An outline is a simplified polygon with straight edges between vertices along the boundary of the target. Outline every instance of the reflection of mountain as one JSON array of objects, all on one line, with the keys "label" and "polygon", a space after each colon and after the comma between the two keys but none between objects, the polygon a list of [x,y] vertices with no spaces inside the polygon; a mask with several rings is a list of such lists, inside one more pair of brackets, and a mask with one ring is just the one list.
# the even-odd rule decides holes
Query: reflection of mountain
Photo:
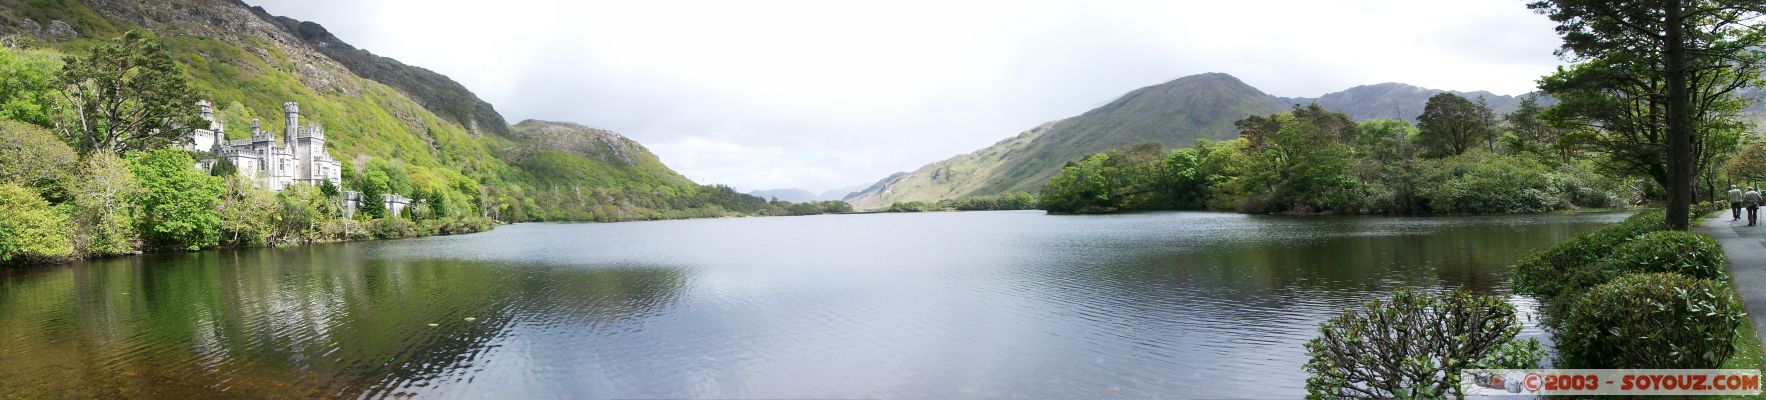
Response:
[{"label": "reflection of mountain", "polygon": [[0,360],[0,378],[9,393],[32,397],[136,397],[205,398],[228,393],[274,393],[278,397],[376,397],[407,395],[438,382],[465,375],[516,326],[559,324],[586,326],[618,324],[647,316],[675,301],[686,277],[677,269],[546,269],[454,260],[388,261],[373,256],[373,245],[313,246],[285,251],[209,252],[196,255],[109,260],[0,279]]}]

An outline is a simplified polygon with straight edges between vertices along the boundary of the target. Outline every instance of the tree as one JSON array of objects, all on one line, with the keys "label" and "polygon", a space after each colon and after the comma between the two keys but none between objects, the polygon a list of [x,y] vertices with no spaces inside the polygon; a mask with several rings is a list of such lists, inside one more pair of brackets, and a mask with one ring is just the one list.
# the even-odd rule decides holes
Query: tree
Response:
[{"label": "tree", "polygon": [[32,188],[49,201],[64,201],[71,171],[80,163],[75,152],[46,129],[19,122],[0,120],[0,182],[13,182]]},{"label": "tree", "polygon": [[210,175],[223,178],[232,177],[238,175],[238,171],[237,166],[230,161],[228,157],[217,157],[210,169]]},{"label": "tree", "polygon": [[1488,143],[1493,139],[1495,131],[1492,125],[1488,108],[1452,93],[1442,92],[1427,99],[1423,113],[1418,116],[1419,141],[1436,156],[1450,156],[1462,154],[1481,143]]},{"label": "tree", "polygon": [[134,150],[150,150],[176,143],[190,127],[199,126],[201,120],[195,105],[200,96],[187,84],[183,73],[160,42],[139,31],[130,31],[117,40],[95,45],[89,57],[68,56],[56,79],[63,90],[55,124],[59,133],[83,155],[101,151],[117,153]]},{"label": "tree", "polygon": [[1450,395],[1460,395],[1460,371],[1469,368],[1534,368],[1545,350],[1535,341],[1516,342],[1515,337],[1521,329],[1513,307],[1498,297],[1473,295],[1463,290],[1439,295],[1400,289],[1387,301],[1371,300],[1358,309],[1346,309],[1338,316],[1320,325],[1320,336],[1304,344],[1310,360],[1303,367],[1311,376],[1307,381],[1308,399],[1366,398],[1371,399],[1408,398],[1446,398]]},{"label": "tree", "polygon": [[54,209],[33,191],[10,183],[0,183],[0,263],[23,261],[27,262],[53,260],[72,256],[74,249],[69,240],[69,231],[66,217]]},{"label": "tree", "polygon": [[19,121],[46,128],[53,126],[50,112],[54,97],[54,72],[59,67],[52,57],[43,52],[0,48],[0,118]]},{"label": "tree", "polygon": [[158,248],[195,250],[216,245],[220,238],[220,218],[217,212],[217,206],[225,189],[219,177],[208,176],[193,168],[194,160],[182,149],[164,147],[157,150],[131,153],[128,159],[130,169],[144,191],[137,204],[140,210],[137,214],[139,231],[150,246]]},{"label": "tree", "polygon": [[327,197],[337,197],[341,192],[338,186],[330,180],[321,180],[320,184],[317,187],[320,193]]},{"label": "tree", "polygon": [[117,255],[135,251],[137,237],[131,210],[142,190],[123,159],[111,153],[98,153],[87,157],[72,188],[74,211],[75,233],[74,237],[76,248],[82,253],[90,255]]},{"label": "tree", "polygon": [[332,196],[325,195],[321,190],[305,184],[294,184],[286,188],[277,196],[280,206],[275,237],[280,241],[289,242],[308,242],[324,239],[323,225],[337,216],[338,212]]},{"label": "tree", "polygon": [[256,186],[252,180],[236,175],[222,176],[225,188],[218,210],[220,221],[219,227],[224,245],[237,247],[262,246],[268,244],[276,226],[276,221],[280,216],[277,212],[280,205],[275,195]]},{"label": "tree", "polygon": [[1526,141],[1550,145],[1555,144],[1560,135],[1560,131],[1551,126],[1544,120],[1540,118],[1545,108],[1538,106],[1538,95],[1527,95],[1522,97],[1516,109],[1503,117],[1515,135]]},{"label": "tree", "polygon": [[367,219],[377,219],[387,217],[388,211],[382,196],[387,190],[383,175],[378,175],[371,172],[364,176],[361,183],[357,185],[360,189],[360,203],[359,214]]},{"label": "tree", "polygon": [[[1667,193],[1667,223],[1674,229],[1687,230],[1697,158],[1697,132],[1701,121],[1719,121],[1731,117],[1715,110],[1737,107],[1736,91],[1756,79],[1764,57],[1758,49],[1766,42],[1766,34],[1758,22],[1766,13],[1766,0],[1668,0],[1637,2],[1612,2],[1601,0],[1543,0],[1530,3],[1527,7],[1552,18],[1564,42],[1557,53],[1591,66],[1562,69],[1542,81],[1542,88],[1564,100],[1558,93],[1580,93],[1587,104],[1608,106],[1579,108],[1569,116],[1606,129],[1637,129],[1646,134],[1659,130],[1663,161],[1658,176]],[[1608,122],[1623,122],[1617,126],[1607,126]]]},{"label": "tree", "polygon": [[1722,168],[1725,175],[1734,180],[1751,183],[1756,182],[1766,181],[1766,141],[1758,141],[1748,145],[1724,164]]}]

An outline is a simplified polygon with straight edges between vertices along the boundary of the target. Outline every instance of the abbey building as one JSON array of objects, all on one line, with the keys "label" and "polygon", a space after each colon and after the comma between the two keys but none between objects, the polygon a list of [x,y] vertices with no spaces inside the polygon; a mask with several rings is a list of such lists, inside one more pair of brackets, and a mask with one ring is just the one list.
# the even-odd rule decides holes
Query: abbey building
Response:
[{"label": "abbey building", "polygon": [[225,126],[215,119],[213,108],[207,101],[198,101],[202,118],[209,122],[207,129],[193,129],[184,144],[186,150],[194,152],[209,152],[213,156],[200,161],[205,170],[212,167],[217,161],[224,159],[236,167],[239,174],[251,177],[263,188],[278,192],[295,183],[318,185],[324,180],[341,186],[341,164],[326,152],[323,126],[316,124],[301,127],[299,105],[293,101],[284,104],[285,125],[282,134],[282,144],[278,145],[272,133],[262,129],[254,119],[250,139],[226,141]]}]

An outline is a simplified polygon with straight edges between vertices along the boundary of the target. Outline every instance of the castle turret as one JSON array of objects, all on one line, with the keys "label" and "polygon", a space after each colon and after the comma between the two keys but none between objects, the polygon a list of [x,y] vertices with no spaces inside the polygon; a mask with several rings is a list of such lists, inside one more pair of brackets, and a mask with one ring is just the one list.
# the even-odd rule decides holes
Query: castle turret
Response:
[{"label": "castle turret", "polygon": [[210,103],[205,100],[199,100],[197,104],[199,108],[202,119],[212,123],[214,120],[214,112]]},{"label": "castle turret", "polygon": [[299,116],[299,107],[297,102],[285,102],[284,107],[286,122],[284,136],[284,143],[288,146],[292,146],[297,133]]}]

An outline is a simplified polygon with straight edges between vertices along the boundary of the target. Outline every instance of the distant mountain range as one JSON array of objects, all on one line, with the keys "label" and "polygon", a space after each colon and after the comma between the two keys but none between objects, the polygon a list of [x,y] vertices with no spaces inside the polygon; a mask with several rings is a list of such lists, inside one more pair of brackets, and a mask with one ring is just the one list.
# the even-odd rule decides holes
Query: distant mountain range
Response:
[{"label": "distant mountain range", "polygon": [[766,199],[787,201],[797,203],[820,201],[835,201],[842,200],[868,187],[863,185],[839,188],[819,193],[811,192],[807,190],[795,188],[790,188],[759,190],[751,191],[746,194]]},{"label": "distant mountain range", "polygon": [[[1325,108],[1345,113],[1357,120],[1382,119],[1396,119],[1414,122],[1422,112],[1427,99],[1444,91],[1399,83],[1381,83],[1353,87],[1342,91],[1326,94],[1317,98],[1277,98],[1282,102],[1292,105],[1301,105],[1316,103]],[[1505,114],[1517,108],[1523,96],[1497,95],[1487,91],[1464,92],[1446,91],[1474,101],[1482,98],[1495,113]],[[1554,104],[1554,100],[1542,97],[1542,105]]]},{"label": "distant mountain range", "polygon": [[[1153,141],[1169,147],[1189,146],[1198,138],[1222,140],[1237,137],[1233,122],[1251,115],[1266,115],[1286,111],[1294,105],[1314,103],[1345,113],[1358,120],[1389,118],[1414,122],[1429,97],[1444,91],[1397,83],[1387,83],[1359,86],[1313,98],[1286,98],[1269,95],[1226,73],[1205,73],[1135,90],[1109,103],[1075,117],[1045,123],[983,149],[935,162],[910,172],[896,173],[847,199],[857,210],[877,210],[899,201],[933,201],[1020,191],[1035,192],[1067,162],[1093,153]],[[1499,114],[1516,109],[1521,98],[1478,91],[1453,93],[1475,100],[1481,97]],[[1551,104],[1550,98],[1542,98],[1542,104]]]}]

